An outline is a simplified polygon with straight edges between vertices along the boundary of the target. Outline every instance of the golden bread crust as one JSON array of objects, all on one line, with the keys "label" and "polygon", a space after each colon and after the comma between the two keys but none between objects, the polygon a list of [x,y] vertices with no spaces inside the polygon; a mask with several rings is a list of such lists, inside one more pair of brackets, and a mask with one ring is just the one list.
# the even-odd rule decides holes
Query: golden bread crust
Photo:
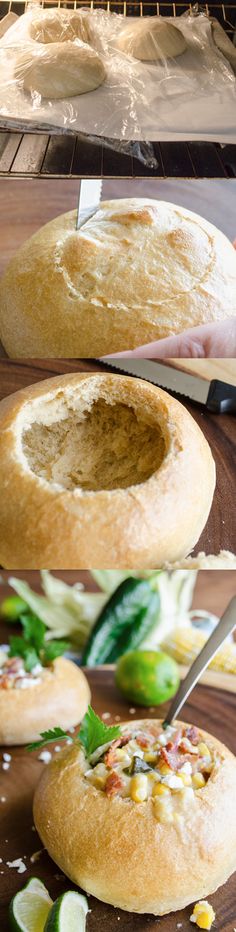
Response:
[{"label": "golden bread crust", "polygon": [[[0,503],[0,561],[5,568],[55,568],[127,567],[139,569],[162,566],[163,562],[181,559],[189,552],[197,541],[208,517],[215,485],[215,466],[208,444],[198,426],[183,406],[160,389],[144,381],[106,373],[93,374],[89,373],[61,376],[40,382],[5,399],[0,403],[0,481],[2,492]],[[65,417],[68,411],[78,418],[83,416],[83,412],[93,411],[99,398],[106,412],[116,411],[116,406],[131,410],[136,425],[147,423],[154,436],[160,430],[165,448],[161,464],[153,462],[153,472],[145,481],[124,487],[102,488],[98,491],[77,487],[71,491],[53,481],[48,481],[32,469],[24,452],[22,440],[26,427],[43,417],[45,422]],[[116,432],[111,427],[115,464],[122,459],[124,442],[127,457],[127,437],[121,435],[121,449],[116,450]],[[147,451],[137,446],[140,463]],[[75,454],[78,462],[80,446]]]},{"label": "golden bread crust", "polygon": [[77,725],[85,715],[90,699],[90,691],[88,683],[82,671],[74,663],[63,657],[55,659],[50,669],[45,669],[41,682],[24,689],[16,688],[6,689],[0,688],[0,745],[19,745],[28,743],[39,739],[41,732],[57,726],[59,722],[61,727],[66,730],[71,727]]},{"label": "golden bread crust", "polygon": [[181,332],[190,327],[223,320],[236,314],[236,256],[232,245],[222,233],[204,219],[182,207],[151,199],[126,199],[101,203],[99,210],[80,229],[76,231],[76,210],[58,217],[43,227],[21,247],[11,261],[0,283],[0,320],[1,338],[6,352],[11,356],[96,357],[128,349]]},{"label": "golden bread crust", "polygon": [[175,824],[161,823],[155,819],[151,800],[140,804],[118,797],[109,798],[83,778],[83,755],[76,746],[62,753],[49,766],[43,774],[36,790],[34,801],[34,820],[41,839],[53,859],[65,874],[89,893],[104,901],[129,911],[159,915],[182,908],[193,901],[205,898],[225,882],[236,867],[236,824],[232,817],[236,804],[236,760],[229,750],[206,732],[199,730],[202,736],[218,753],[221,765],[213,773],[204,789],[195,794],[195,804],[186,811],[184,820]]}]

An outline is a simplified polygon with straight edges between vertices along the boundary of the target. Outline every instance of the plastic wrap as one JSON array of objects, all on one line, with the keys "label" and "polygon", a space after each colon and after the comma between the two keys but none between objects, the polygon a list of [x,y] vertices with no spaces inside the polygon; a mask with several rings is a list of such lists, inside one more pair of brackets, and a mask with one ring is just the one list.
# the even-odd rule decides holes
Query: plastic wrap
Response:
[{"label": "plastic wrap", "polygon": [[[231,66],[214,44],[210,20],[204,15],[194,16],[129,18],[100,10],[83,9],[70,11],[53,8],[44,10],[34,3],[27,13],[21,16],[0,41],[0,123],[21,128],[53,129],[81,133],[92,139],[112,140],[113,148],[129,152],[130,139],[137,145],[137,156],[150,165],[155,163],[151,147],[145,141],[166,138],[198,138],[198,125],[194,126],[194,110],[202,106],[203,100],[222,101],[225,94],[228,102],[225,110],[230,127],[234,126],[233,116],[236,99],[236,82]],[[213,115],[213,134],[215,126]]]}]

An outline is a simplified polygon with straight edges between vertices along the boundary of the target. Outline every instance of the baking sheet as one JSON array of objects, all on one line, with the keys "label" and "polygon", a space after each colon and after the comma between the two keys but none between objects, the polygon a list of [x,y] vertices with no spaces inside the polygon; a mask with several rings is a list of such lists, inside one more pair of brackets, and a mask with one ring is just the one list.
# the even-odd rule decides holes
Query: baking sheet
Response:
[{"label": "baking sheet", "polygon": [[[109,78],[95,91],[63,101],[42,101],[36,94],[32,103],[30,95],[22,91],[13,80],[11,57],[4,47],[4,43],[9,42],[11,30],[0,43],[0,124],[26,130],[34,128],[79,132],[94,136],[108,136],[116,141],[141,140],[191,140],[196,139],[232,143],[236,142],[235,106],[236,102],[236,80],[231,67],[214,45],[210,22],[204,14],[196,17],[178,17],[178,27],[188,40],[188,50],[175,60],[168,60],[168,66],[157,62],[153,64],[141,63],[115,52],[105,60]],[[94,11],[94,15],[100,17],[101,32],[110,47],[114,45],[114,15]],[[130,20],[115,15],[116,30],[130,26]],[[166,17],[166,21],[176,25],[176,18]],[[113,37],[109,40],[109,30]]]}]

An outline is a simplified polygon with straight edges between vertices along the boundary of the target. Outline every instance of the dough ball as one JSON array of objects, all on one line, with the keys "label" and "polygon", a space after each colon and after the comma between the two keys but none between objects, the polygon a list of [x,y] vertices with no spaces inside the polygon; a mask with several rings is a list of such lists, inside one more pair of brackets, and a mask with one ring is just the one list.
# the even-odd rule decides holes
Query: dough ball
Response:
[{"label": "dough ball", "polygon": [[151,17],[146,19],[139,19],[127,28],[123,30],[118,40],[118,48],[122,51],[142,61],[148,61],[159,60],[163,58],[174,58],[186,51],[187,46],[181,31],[171,24],[162,20],[159,17],[155,18]]},{"label": "dough ball", "polygon": [[25,90],[36,92],[47,99],[60,99],[79,95],[94,90],[104,81],[106,74],[101,58],[95,50],[77,40],[76,42],[56,43],[35,49],[29,48],[18,55],[17,62],[15,66],[15,76],[17,80],[22,82]]},{"label": "dough ball", "polygon": [[73,41],[77,38],[87,43],[89,37],[86,26],[87,12],[81,11],[56,9],[42,10],[38,15],[34,15],[30,27],[30,38],[40,43],[63,42],[69,40]]}]

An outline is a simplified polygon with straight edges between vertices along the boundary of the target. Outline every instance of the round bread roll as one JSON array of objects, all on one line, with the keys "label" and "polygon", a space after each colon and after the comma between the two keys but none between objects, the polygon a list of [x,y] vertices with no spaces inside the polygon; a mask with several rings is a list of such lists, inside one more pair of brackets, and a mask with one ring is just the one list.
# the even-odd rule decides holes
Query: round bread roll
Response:
[{"label": "round bread roll", "polygon": [[171,24],[162,20],[158,17],[146,17],[132,21],[128,28],[122,30],[117,43],[117,47],[122,51],[130,55],[139,60],[148,61],[160,60],[168,58],[174,58],[186,51],[187,45],[184,37],[180,30]]},{"label": "round bread roll", "polygon": [[95,50],[76,39],[76,42],[59,42],[37,47],[31,47],[17,54],[14,71],[15,79],[20,82],[25,90],[39,94],[43,97],[50,99],[58,99],[76,96],[96,89],[104,80],[106,76],[105,68],[99,55]]},{"label": "round bread roll", "polygon": [[53,661],[50,667],[44,667],[35,679],[26,676],[22,687],[22,677],[10,688],[3,686],[0,676],[0,745],[19,745],[38,740],[41,732],[60,725],[65,730],[80,723],[86,712],[90,699],[90,691],[88,683],[83,673],[76,664],[64,658],[60,657]]},{"label": "round bread roll", "polygon": [[[127,911],[160,915],[183,908],[190,903],[211,894],[226,881],[236,868],[236,821],[232,818],[236,805],[236,759],[226,747],[209,734],[178,722],[176,726],[199,735],[200,744],[206,744],[209,755],[208,772],[200,790],[182,784],[178,768],[173,782],[181,785],[161,796],[154,795],[158,783],[143,774],[142,791],[147,780],[149,785],[142,802],[138,802],[138,785],[133,792],[132,778],[122,775],[122,766],[117,765],[115,754],[108,770],[109,785],[103,775],[103,763],[99,766],[100,782],[91,773],[91,764],[80,745],[75,745],[58,755],[44,771],[37,787],[33,806],[35,825],[43,844],[54,861],[70,880],[101,900]],[[162,722],[150,720],[127,723],[121,730],[132,736],[143,733],[153,739],[160,733]],[[125,785],[124,791],[118,786],[121,774]],[[188,753],[195,769],[195,754]],[[169,783],[161,775],[162,786]],[[129,752],[129,744],[123,749]]]},{"label": "round bread roll", "polygon": [[204,219],[184,208],[160,201],[145,199],[127,199],[103,202],[98,210],[80,229],[76,229],[76,211],[60,216],[45,226],[23,245],[12,259],[0,283],[0,327],[2,343],[9,356],[96,357],[125,350],[184,331],[189,327],[221,320],[236,314],[236,254],[232,245],[223,234]]},{"label": "round bread roll", "polygon": [[182,405],[160,389],[144,381],[107,373],[91,374],[62,375],[33,385],[10,396],[0,403],[0,563],[6,568],[121,568],[125,566],[140,569],[158,567],[187,555],[198,539],[209,514],[215,483],[215,469],[209,446],[198,426]]},{"label": "round bread roll", "polygon": [[56,43],[70,40],[72,41],[77,38],[84,42],[88,42],[88,32],[86,26],[87,12],[84,10],[82,11],[58,8],[38,11],[38,13],[34,13],[29,27],[30,38],[40,43]]}]

